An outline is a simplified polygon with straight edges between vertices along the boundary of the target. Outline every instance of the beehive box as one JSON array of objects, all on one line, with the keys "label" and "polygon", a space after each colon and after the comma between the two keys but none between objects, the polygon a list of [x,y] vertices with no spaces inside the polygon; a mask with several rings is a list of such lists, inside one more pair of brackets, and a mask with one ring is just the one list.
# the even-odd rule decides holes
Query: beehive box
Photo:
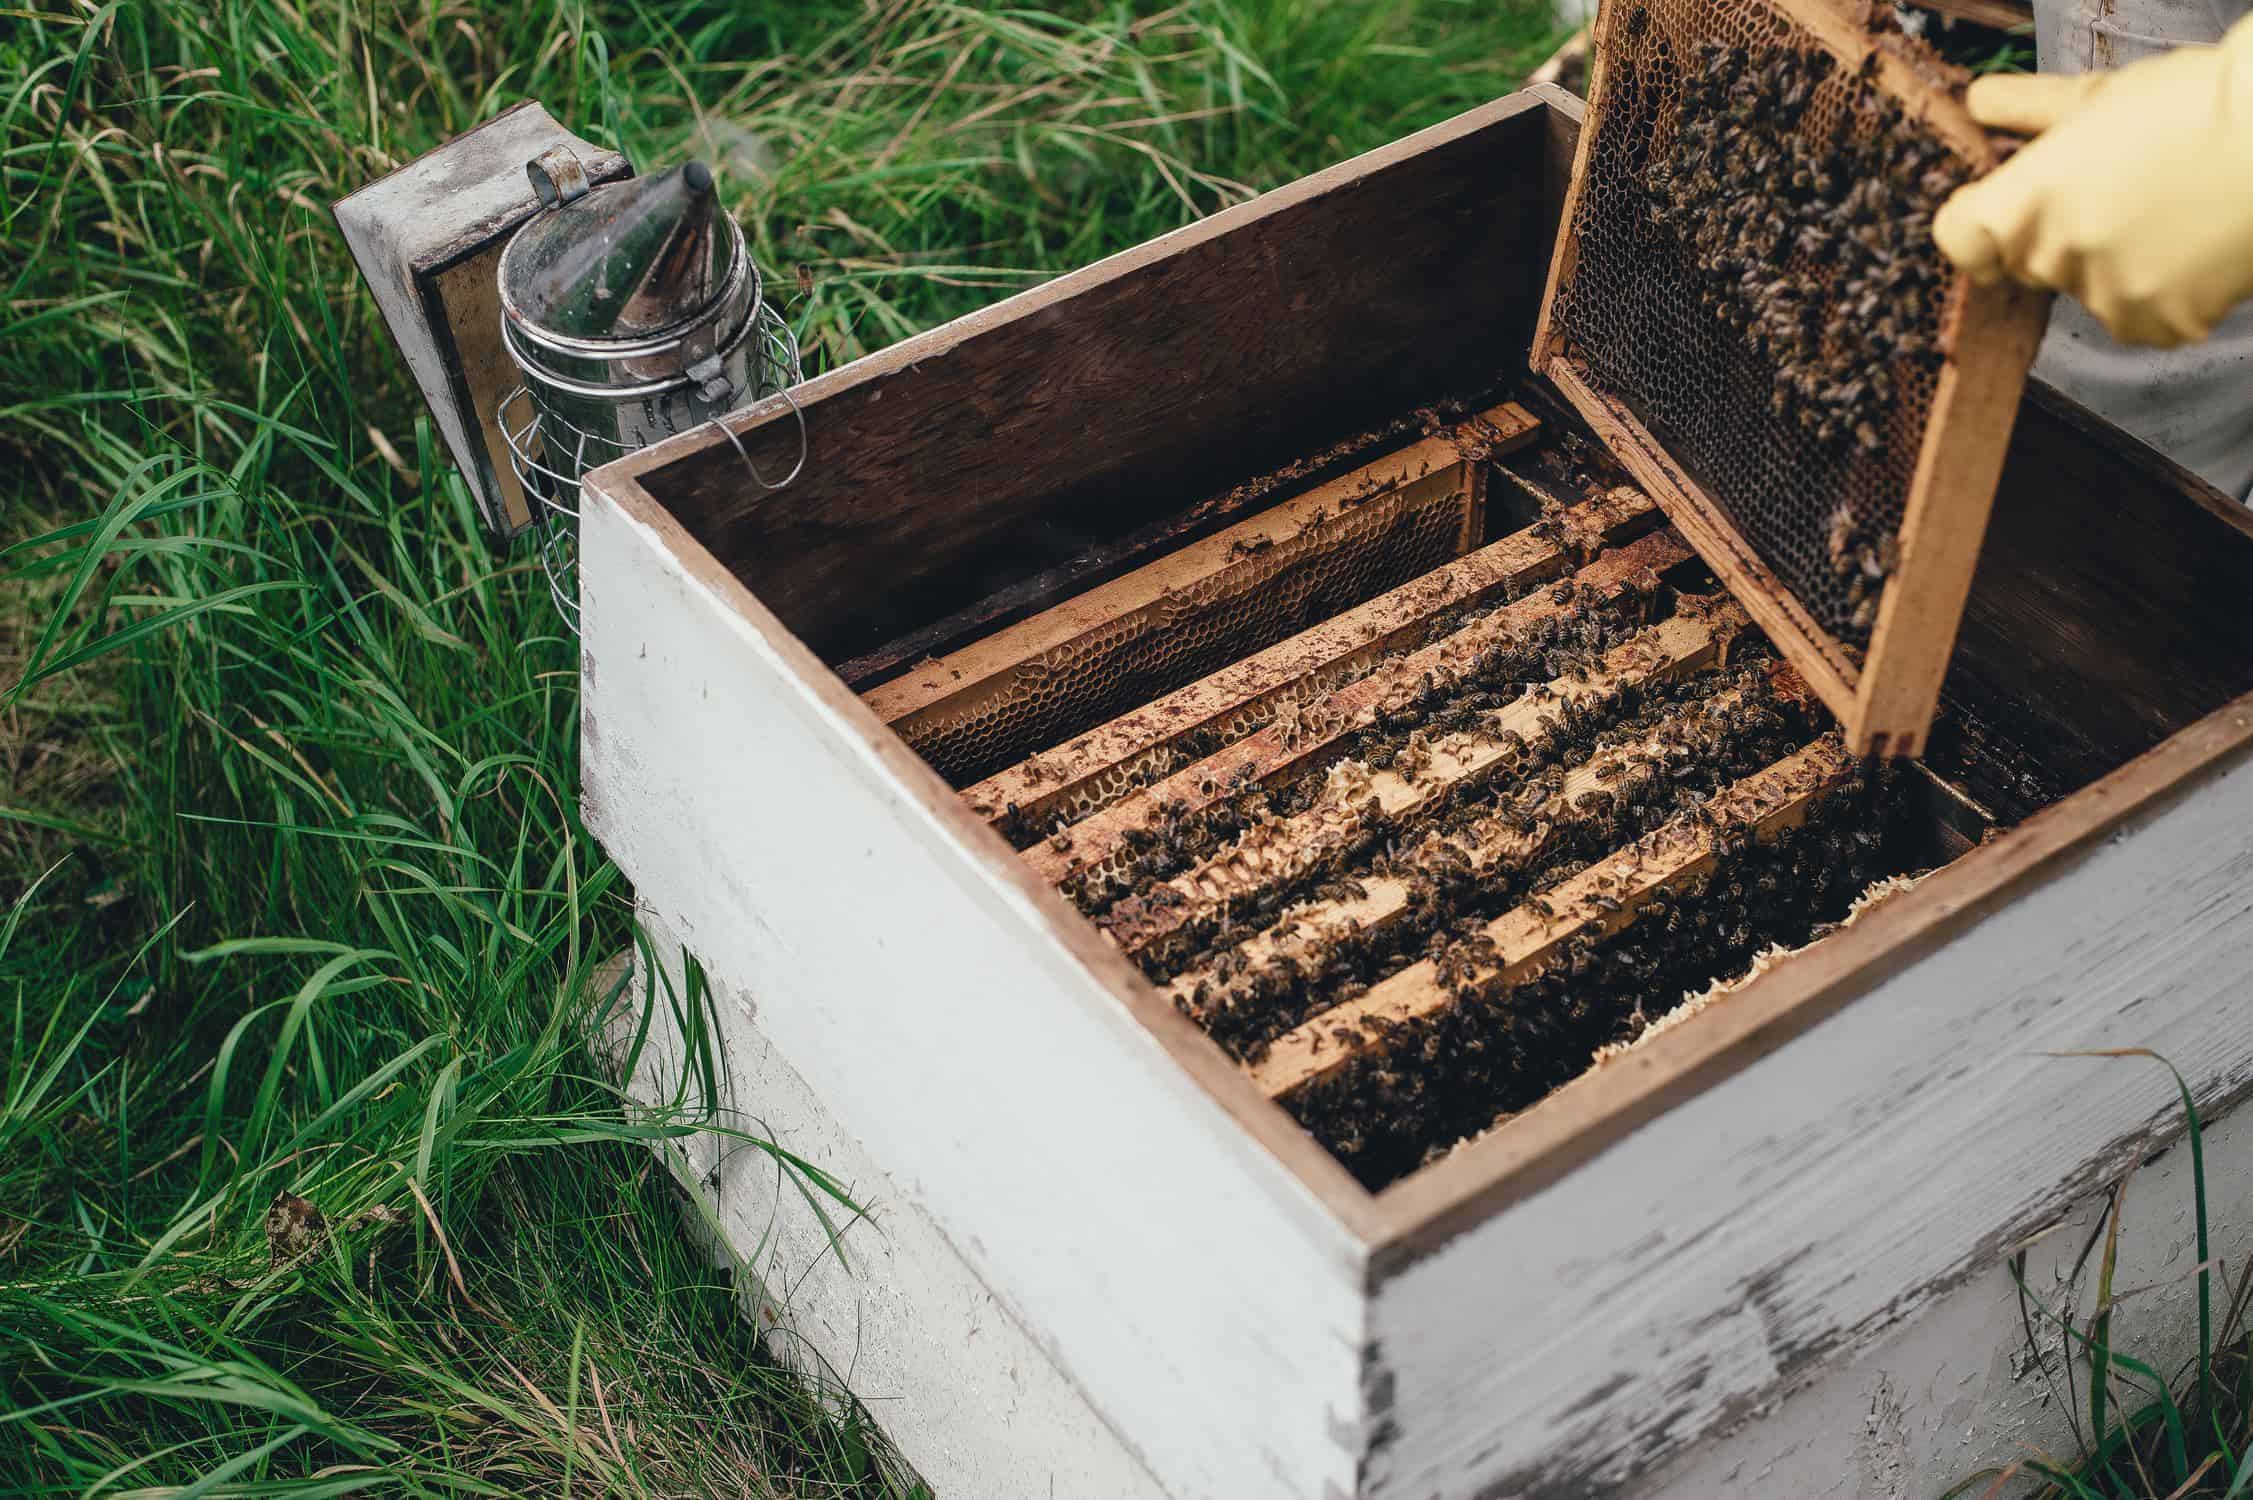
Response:
[{"label": "beehive box", "polygon": [[[2036,391],[2021,414],[1929,757],[1931,875],[1429,1163],[1357,1176],[1273,1099],[1261,1058],[1225,1049],[1128,956],[1138,938],[1065,899],[1067,851],[1006,820],[1027,804],[1023,748],[1051,731],[1087,749],[1143,710],[1226,680],[1248,702],[1275,656],[1321,638],[1333,663],[1376,642],[1402,589],[1537,611],[1551,590],[1491,570],[1526,518],[1505,501],[1514,420],[1454,423],[1515,402],[1564,443],[1570,409],[1537,386],[1497,390],[1525,365],[1580,122],[1566,94],[1518,94],[808,383],[798,395],[812,449],[798,485],[762,493],[727,440],[692,434],[591,476],[584,505],[585,797],[591,825],[631,879],[663,973],[693,954],[711,980],[709,1021],[659,1002],[636,1086],[665,1098],[704,1039],[726,1067],[728,1123],[802,1154],[871,1209],[843,1223],[766,1154],[715,1135],[678,1161],[765,1288],[757,1310],[802,1360],[843,1374],[942,1495],[1223,1497],[1923,1493],[2028,1439],[2059,1439],[2039,1377],[2013,1378],[2018,1316],[2004,1258],[2170,1136],[2169,1093],[2132,1068],[2046,1054],[2140,1044],[2167,1052],[2217,1111],[2253,1080],[2253,1009],[2235,1002],[2253,945],[2252,530],[2219,495],[2064,402]],[[1449,447],[1348,492],[1393,496],[1399,547],[1277,621],[1225,601],[1264,598],[1328,486],[1432,441]],[[1059,671],[1110,684],[1192,626],[1228,663],[1199,652],[1006,744],[952,715],[1039,698]],[[2218,1216],[2248,1198],[2253,1152],[2225,1117],[2208,1152]],[[799,438],[787,407],[734,419],[750,459],[789,466]],[[2165,1183],[2137,1185],[2152,1275],[2185,1233]],[[1609,495],[1587,567],[1634,548],[1633,497]],[[1135,795],[1093,776],[1032,782],[1032,800]],[[1723,607],[1653,619],[1677,652]],[[2054,1234],[2033,1251],[2036,1276],[2074,1247]]]}]

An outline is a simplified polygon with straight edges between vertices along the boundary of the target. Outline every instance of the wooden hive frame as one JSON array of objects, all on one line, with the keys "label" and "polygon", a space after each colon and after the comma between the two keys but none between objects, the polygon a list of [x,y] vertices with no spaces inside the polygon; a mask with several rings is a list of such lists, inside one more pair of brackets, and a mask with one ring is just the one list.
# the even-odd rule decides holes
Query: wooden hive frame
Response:
[{"label": "wooden hive frame", "polygon": [[[1640,492],[1623,487],[1506,535],[1416,584],[1405,585],[966,790],[965,803],[995,821],[1005,794],[1045,813],[1069,801],[1071,814],[1021,856],[1043,879],[1062,887],[1109,878],[1128,856],[1131,839],[1238,792],[1318,772],[1405,691],[1458,681],[1486,653],[1584,601],[1656,596],[1661,577],[1693,556],[1670,530],[1636,536],[1655,508]],[[1747,617],[1725,597],[1689,597],[1671,617],[1644,625],[1591,667],[1537,686],[1428,745],[1428,762],[1412,776],[1382,767],[1333,786],[1305,810],[1277,817],[1093,916],[1094,924],[1139,963],[1181,951],[1184,936],[1212,932],[1233,910],[1300,881],[1361,838],[1367,815],[1408,830],[1475,787],[1521,774],[1523,750],[1570,711],[1607,703],[1649,682],[1722,667]],[[1534,976],[1569,939],[1628,927],[1646,900],[1703,877],[1729,832],[1765,839],[1792,825],[1855,768],[1835,734],[1819,738],[1714,798],[1702,820],[1677,819],[1486,926],[1500,953],[1496,978],[1513,984]],[[1394,1026],[1442,1012],[1455,1002],[1431,960],[1409,962],[1362,997],[1308,1013],[1244,1065],[1263,1093],[1279,1099],[1384,1047]],[[1242,997],[1241,981],[1346,935],[1363,942],[1411,913],[1410,880],[1371,870],[1346,892],[1293,905],[1237,948],[1225,978],[1207,958],[1173,974],[1163,989],[1186,1014],[1203,1016]],[[1565,768],[1537,823],[1517,828],[1492,817],[1456,834],[1426,833],[1481,871],[1531,863],[1550,846],[1555,827],[1598,816],[1586,801],[1674,753],[1666,731],[1608,741]],[[1168,750],[1192,728],[1217,736],[1219,747],[1144,784],[1110,775]],[[1565,583],[1451,624],[1452,610],[1493,590],[1552,577]],[[1808,688],[1791,668],[1776,663],[1767,674],[1786,697],[1805,699]],[[1283,700],[1291,711],[1280,719],[1245,716],[1251,707]],[[1702,716],[1743,696],[1731,687],[1696,712]]]},{"label": "wooden hive frame", "polygon": [[[1321,602],[1355,570],[1427,596],[1432,563],[1470,551],[1486,523],[1486,469],[1464,449],[1491,457],[1521,448],[1540,432],[1539,421],[1521,407],[1508,402],[1448,430],[1385,455],[941,657],[933,657],[863,695],[880,717],[945,771],[967,766],[972,777],[1052,745],[1085,723],[1064,717],[1131,684],[1129,715],[1204,669],[1181,673],[1162,660],[1172,643],[1202,632],[1210,638],[1181,650],[1180,658],[1232,664],[1275,642],[1310,607],[1319,616],[1314,629],[1332,625],[1339,601]],[[1441,589],[1469,604],[1517,575],[1475,567],[1451,574],[1441,562]],[[1422,564],[1403,554],[1394,529],[1445,527],[1424,540]],[[1284,592],[1295,576],[1308,604],[1262,611],[1263,596]],[[1017,790],[1035,804],[1051,800],[1021,776],[998,795],[1005,810]],[[1328,584],[1311,580],[1328,569]]]},{"label": "wooden hive frame", "polygon": [[[1485,934],[1495,944],[1495,957],[1477,978],[1509,985],[1533,977],[1576,935],[1609,935],[1633,924],[1643,905],[1664,892],[1678,889],[1714,868],[1724,830],[1740,828],[1762,839],[1803,821],[1820,798],[1852,773],[1853,763],[1834,736],[1826,736],[1725,790],[1709,807],[1712,823],[1680,818],[1594,864],[1538,900],[1513,908],[1486,924]],[[1394,1026],[1445,1010],[1457,1003],[1450,986],[1441,983],[1434,960],[1424,958],[1390,975],[1359,998],[1312,1016],[1281,1037],[1249,1068],[1254,1082],[1270,1098],[1281,1098],[1335,1072],[1381,1041]]]},{"label": "wooden hive frame", "polygon": [[[1983,540],[2025,379],[2048,318],[2050,296],[2007,283],[1983,287],[1955,277],[1940,333],[1945,357],[1904,506],[1897,565],[1883,590],[1868,649],[1860,658],[1809,614],[1728,514],[1621,399],[1602,388],[1569,347],[1555,313],[1579,257],[1578,213],[1605,118],[1608,44],[1633,0],[1604,0],[1596,20],[1587,112],[1531,352],[1531,366],[1557,385],[1838,716],[1850,749],[1859,754],[1917,756],[1923,753]],[[1832,55],[1847,74],[1871,66],[1876,84],[1977,172],[1998,162],[1997,143],[1969,117],[1948,78],[1927,59],[1883,43],[1829,0],[1732,0],[1741,6],[1764,5]]]},{"label": "wooden hive frame", "polygon": [[[1606,655],[1600,668],[1582,677],[1561,677],[1481,715],[1476,727],[1431,741],[1428,766],[1414,778],[1392,769],[1374,771],[1351,797],[1323,800],[1254,837],[1250,834],[1150,893],[1120,901],[1097,922],[1129,955],[1139,955],[1185,927],[1217,916],[1233,902],[1301,877],[1352,840],[1365,809],[1389,818],[1414,818],[1487,781],[1506,775],[1521,762],[1525,746],[1572,708],[1608,703],[1648,683],[1701,670],[1723,655],[1736,623],[1682,614],[1646,628]],[[1313,756],[1300,753],[1293,764],[1304,767]],[[1058,835],[1057,845],[1069,845],[1069,831]],[[1190,773],[1212,775],[1209,764]],[[1036,867],[1053,866],[1035,854]]]},{"label": "wooden hive frame", "polygon": [[[1540,620],[1563,612],[1562,602],[1538,591],[1382,664],[1368,674],[1326,692],[1308,691],[1287,722],[1264,723],[1207,756],[1090,811],[1050,841],[1027,851],[1028,862],[1044,877],[1058,883],[1100,871],[1141,831],[1155,826],[1167,813],[1202,810],[1231,789],[1268,785],[1334,757],[1347,736],[1374,723],[1389,702],[1432,677],[1447,678],[1468,668],[1483,651]],[[1596,557],[1572,576],[1577,588],[1607,595],[1654,587],[1658,574],[1684,561],[1689,552],[1673,535],[1656,532]],[[1322,686],[1323,672],[1307,671],[1284,685]],[[1616,500],[1605,501],[1605,510],[1622,509]],[[1496,545],[1509,545],[1525,536],[1521,533]],[[1413,624],[1431,618],[1420,612]]]}]

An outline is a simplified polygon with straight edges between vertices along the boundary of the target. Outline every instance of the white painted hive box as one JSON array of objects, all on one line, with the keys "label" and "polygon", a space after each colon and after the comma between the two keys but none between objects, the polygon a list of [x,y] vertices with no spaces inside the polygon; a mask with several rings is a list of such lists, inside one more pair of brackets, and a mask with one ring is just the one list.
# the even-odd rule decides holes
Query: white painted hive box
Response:
[{"label": "white painted hive box", "polygon": [[[1849,926],[1441,1159],[1369,1192],[847,684],[889,681],[1237,525],[1246,480],[1321,473],[1419,437],[1418,408],[1448,396],[1483,403],[1524,361],[1580,118],[1569,95],[1520,93],[809,382],[798,394],[811,447],[800,482],[766,494],[719,434],[689,434],[591,476],[583,510],[585,804],[661,944],[702,961],[740,1121],[835,1174],[874,1214],[833,1236],[764,1156],[707,1143],[693,1162],[797,1353],[843,1373],[943,1496],[1415,1497],[1870,1493],[1866,1393],[1917,1385],[1888,1409],[1881,1483],[1922,1494],[2055,1424],[1999,1356],[2007,1250],[2167,1138],[2174,1118],[2149,1076],[2044,1054],[2134,1044],[2164,1050],[2217,1109],[2253,1081],[2253,1011],[2238,999],[2253,949],[2253,530],[2211,490],[2042,392],[2023,411],[1930,758],[1935,772],[2011,825]],[[774,401],[730,420],[763,471],[788,468],[799,440],[790,410]]]}]

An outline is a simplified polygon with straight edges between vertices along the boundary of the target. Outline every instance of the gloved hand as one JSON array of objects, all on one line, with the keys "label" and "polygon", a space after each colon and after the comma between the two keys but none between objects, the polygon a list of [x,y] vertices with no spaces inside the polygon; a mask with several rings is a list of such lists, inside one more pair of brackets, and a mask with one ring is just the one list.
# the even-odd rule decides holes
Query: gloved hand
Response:
[{"label": "gloved hand", "polygon": [[2080,75],[1991,75],[1972,84],[1966,104],[1980,124],[2037,137],[1990,175],[1957,191],[1935,217],[1932,233],[1940,250],[1977,281],[2010,278],[2072,293],[2121,341],[2168,347],[2204,339],[2235,304],[2253,295],[2253,17],[2237,24],[2219,46],[2184,48],[2112,71]]}]

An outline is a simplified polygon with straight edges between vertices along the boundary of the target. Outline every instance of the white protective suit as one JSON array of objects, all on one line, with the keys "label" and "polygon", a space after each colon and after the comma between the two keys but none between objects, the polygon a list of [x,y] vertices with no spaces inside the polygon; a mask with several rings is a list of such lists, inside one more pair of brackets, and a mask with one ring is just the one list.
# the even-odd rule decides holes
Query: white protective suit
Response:
[{"label": "white protective suit", "polygon": [[[2061,296],[2036,365],[2036,375],[2178,460],[2233,496],[2253,503],[2253,303],[2237,308],[2205,343],[2171,351],[2127,347],[2115,342],[2081,305]],[[2253,9],[2253,0],[2034,0],[2040,71],[2072,73],[2122,65],[2178,45],[2217,43],[2230,24]]]}]

